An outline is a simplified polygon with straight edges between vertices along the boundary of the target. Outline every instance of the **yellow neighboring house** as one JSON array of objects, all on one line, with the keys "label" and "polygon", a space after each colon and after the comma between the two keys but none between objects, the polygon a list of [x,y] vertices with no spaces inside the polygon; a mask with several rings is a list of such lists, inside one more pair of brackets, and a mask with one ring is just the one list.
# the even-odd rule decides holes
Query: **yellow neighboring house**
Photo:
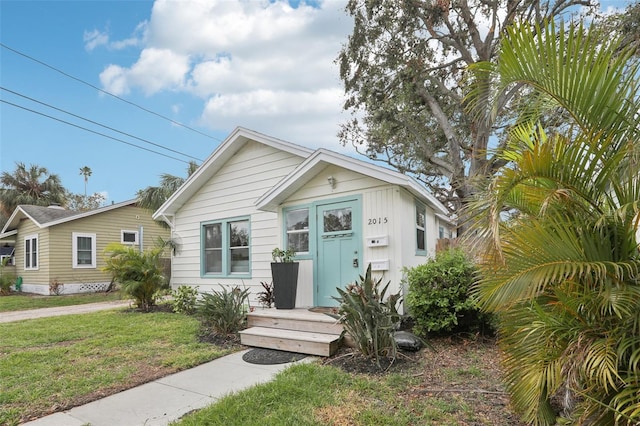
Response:
[{"label": "yellow neighboring house", "polygon": [[4,245],[13,244],[13,270],[22,284],[22,291],[47,295],[54,293],[62,294],[102,291],[108,287],[111,281],[110,275],[101,269],[105,266],[104,249],[108,244],[117,242],[144,250],[155,247],[158,237],[169,240],[170,232],[156,223],[151,217],[151,213],[137,206],[135,199],[85,212],[70,211],[57,206],[46,207],[30,205],[20,205],[16,208],[0,233],[0,242]]}]

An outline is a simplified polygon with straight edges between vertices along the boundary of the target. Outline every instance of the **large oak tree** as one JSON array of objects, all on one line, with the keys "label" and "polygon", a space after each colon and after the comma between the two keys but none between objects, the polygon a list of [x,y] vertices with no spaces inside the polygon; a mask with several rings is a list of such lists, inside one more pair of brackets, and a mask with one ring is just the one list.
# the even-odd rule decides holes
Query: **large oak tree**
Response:
[{"label": "large oak tree", "polygon": [[343,144],[352,144],[361,153],[375,160],[386,162],[402,172],[411,173],[428,186],[439,199],[454,212],[475,192],[473,178],[486,179],[504,164],[504,159],[495,155],[504,142],[506,126],[514,120],[511,113],[524,99],[522,93],[515,90],[502,93],[494,105],[490,100],[491,86],[487,85],[486,109],[495,108],[490,115],[474,116],[466,111],[464,99],[472,82],[467,77],[467,67],[478,62],[495,61],[500,40],[508,26],[516,22],[540,23],[552,17],[563,17],[596,6],[594,1],[580,0],[350,0],[345,10],[354,18],[353,32],[339,54],[340,73],[347,97],[344,107],[353,114],[352,119],[342,126],[339,136]]}]

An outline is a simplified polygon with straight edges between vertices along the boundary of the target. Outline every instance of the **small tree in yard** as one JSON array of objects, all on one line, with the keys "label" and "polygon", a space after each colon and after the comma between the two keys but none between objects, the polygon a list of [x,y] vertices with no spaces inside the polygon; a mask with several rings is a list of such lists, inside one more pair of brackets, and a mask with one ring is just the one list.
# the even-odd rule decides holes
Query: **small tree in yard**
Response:
[{"label": "small tree in yard", "polygon": [[148,312],[155,304],[160,290],[166,287],[166,280],[162,273],[163,269],[160,260],[163,250],[158,248],[153,249],[142,252],[135,248],[115,243],[108,245],[105,250],[107,256],[104,270],[111,273],[113,280],[120,283],[123,293],[131,297],[139,308]]},{"label": "small tree in yard", "polygon": [[407,296],[407,304],[415,322],[414,331],[422,336],[432,332],[475,331],[483,329],[488,315],[480,312],[475,302],[469,295],[470,289],[475,280],[476,268],[461,249],[454,249],[438,253],[435,258],[430,260],[426,263],[406,270],[406,279],[409,285],[409,292]]}]

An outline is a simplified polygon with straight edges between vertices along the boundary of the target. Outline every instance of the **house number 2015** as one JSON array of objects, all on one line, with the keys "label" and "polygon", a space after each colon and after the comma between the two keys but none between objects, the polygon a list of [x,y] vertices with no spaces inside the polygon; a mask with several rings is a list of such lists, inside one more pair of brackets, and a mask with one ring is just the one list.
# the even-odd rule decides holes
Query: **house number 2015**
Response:
[{"label": "house number 2015", "polygon": [[368,225],[371,225],[384,224],[388,223],[388,218],[386,217],[379,217],[377,218],[369,218],[368,221]]}]

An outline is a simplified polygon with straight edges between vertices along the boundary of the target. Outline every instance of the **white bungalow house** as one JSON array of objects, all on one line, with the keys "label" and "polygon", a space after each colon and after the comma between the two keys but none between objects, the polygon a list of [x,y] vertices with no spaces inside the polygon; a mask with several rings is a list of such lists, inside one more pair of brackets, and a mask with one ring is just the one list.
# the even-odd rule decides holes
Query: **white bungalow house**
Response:
[{"label": "white bungalow house", "polygon": [[171,226],[172,238],[178,247],[173,256],[171,284],[174,289],[183,285],[198,286],[200,291],[219,290],[221,284],[251,288],[251,306],[257,306],[256,297],[262,289],[261,282],[271,282],[272,250],[277,247],[295,249],[300,268],[295,308],[335,306],[336,287],[343,288],[363,275],[369,263],[384,283],[391,282],[390,291],[402,290],[403,268],[422,264],[434,253],[439,235],[455,236],[455,228],[447,218],[447,209],[413,178],[389,169],[324,149],[313,150],[242,128],[236,128],[174,194],[153,215],[153,219],[166,221]]}]

